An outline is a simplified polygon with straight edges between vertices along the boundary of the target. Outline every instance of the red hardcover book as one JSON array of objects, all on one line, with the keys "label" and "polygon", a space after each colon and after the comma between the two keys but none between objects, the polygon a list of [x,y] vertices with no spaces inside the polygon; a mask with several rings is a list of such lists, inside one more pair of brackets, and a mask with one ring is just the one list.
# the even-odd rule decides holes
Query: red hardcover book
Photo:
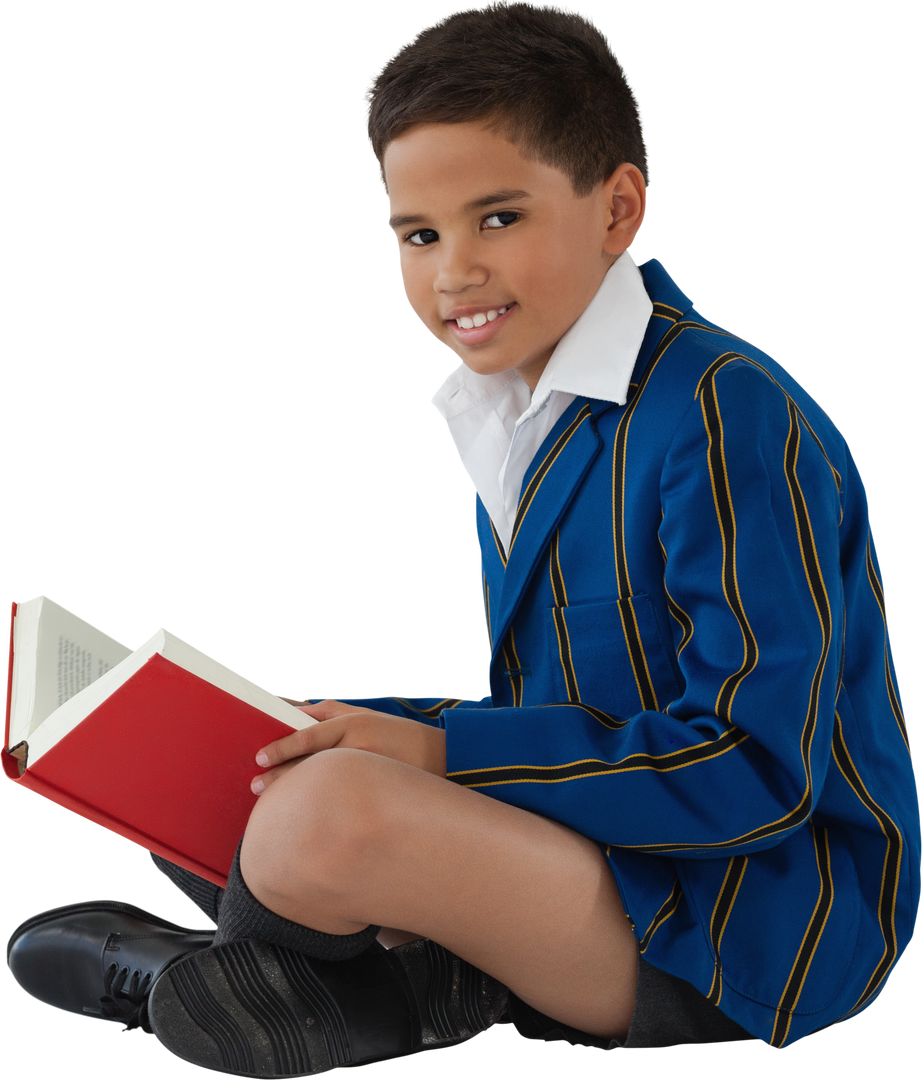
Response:
[{"label": "red hardcover book", "polygon": [[133,654],[45,598],[14,606],[3,766],[9,778],[223,887],[255,800],[248,783],[259,770],[254,755],[260,747],[314,721],[288,703],[256,687],[163,630]]}]

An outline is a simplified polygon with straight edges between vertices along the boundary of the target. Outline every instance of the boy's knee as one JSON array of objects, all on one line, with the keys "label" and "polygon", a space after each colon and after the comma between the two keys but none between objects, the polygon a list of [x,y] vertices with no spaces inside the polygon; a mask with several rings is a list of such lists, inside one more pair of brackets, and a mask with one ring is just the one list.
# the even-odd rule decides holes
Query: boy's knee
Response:
[{"label": "boy's knee", "polygon": [[349,889],[350,881],[374,849],[382,826],[383,802],[377,798],[373,754],[347,748],[332,748],[305,760],[270,786],[258,800],[249,821],[241,854],[241,864],[248,887],[267,896],[283,896],[295,890],[301,896],[307,888],[331,895]]}]

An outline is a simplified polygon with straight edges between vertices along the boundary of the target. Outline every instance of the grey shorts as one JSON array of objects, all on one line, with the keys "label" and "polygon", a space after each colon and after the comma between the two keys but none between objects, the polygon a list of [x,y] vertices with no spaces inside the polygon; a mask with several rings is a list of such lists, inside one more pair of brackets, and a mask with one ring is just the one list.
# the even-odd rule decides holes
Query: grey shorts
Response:
[{"label": "grey shorts", "polygon": [[622,1041],[591,1035],[547,1017],[510,992],[507,1017],[524,1037],[548,1041],[565,1040],[574,1045],[586,1045],[606,1049],[621,1047],[660,1047],[686,1043],[699,1043],[733,1041],[755,1038],[751,1034],[724,1014],[689,983],[654,967],[639,957],[635,1006],[627,1037]]}]

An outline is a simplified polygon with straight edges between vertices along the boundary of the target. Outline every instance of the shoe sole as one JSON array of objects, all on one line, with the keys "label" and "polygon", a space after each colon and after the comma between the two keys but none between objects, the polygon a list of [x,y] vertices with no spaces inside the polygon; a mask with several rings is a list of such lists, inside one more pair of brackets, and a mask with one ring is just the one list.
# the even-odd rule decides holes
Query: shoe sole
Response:
[{"label": "shoe sole", "polygon": [[435,943],[423,939],[389,951],[377,945],[349,961],[320,961],[284,948],[253,941],[232,942],[191,954],[173,965],[157,980],[149,1000],[149,1019],[154,1033],[172,1053],[195,1064],[234,1075],[276,1079],[316,1074],[336,1067],[358,1065],[462,1042],[495,1023],[505,1006],[505,987]]}]

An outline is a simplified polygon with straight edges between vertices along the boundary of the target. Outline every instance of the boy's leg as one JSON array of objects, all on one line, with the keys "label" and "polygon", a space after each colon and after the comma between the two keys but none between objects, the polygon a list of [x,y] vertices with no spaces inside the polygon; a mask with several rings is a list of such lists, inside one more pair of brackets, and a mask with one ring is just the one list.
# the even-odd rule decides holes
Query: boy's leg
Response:
[{"label": "boy's leg", "polygon": [[556,822],[516,808],[394,760],[363,751],[336,748],[299,762],[267,789],[254,809],[241,850],[242,875],[254,896],[278,915],[327,934],[352,934],[373,923],[432,939],[496,978],[538,1011],[590,1034],[621,1038],[627,1033],[633,1011],[637,961],[637,947],[612,876],[597,844]]},{"label": "boy's leg", "polygon": [[[220,903],[224,893],[224,889],[197,875],[151,852],[152,860],[160,871],[205,913],[216,924],[219,918]],[[420,935],[384,927],[377,936],[377,940],[389,948],[418,939]]]}]

